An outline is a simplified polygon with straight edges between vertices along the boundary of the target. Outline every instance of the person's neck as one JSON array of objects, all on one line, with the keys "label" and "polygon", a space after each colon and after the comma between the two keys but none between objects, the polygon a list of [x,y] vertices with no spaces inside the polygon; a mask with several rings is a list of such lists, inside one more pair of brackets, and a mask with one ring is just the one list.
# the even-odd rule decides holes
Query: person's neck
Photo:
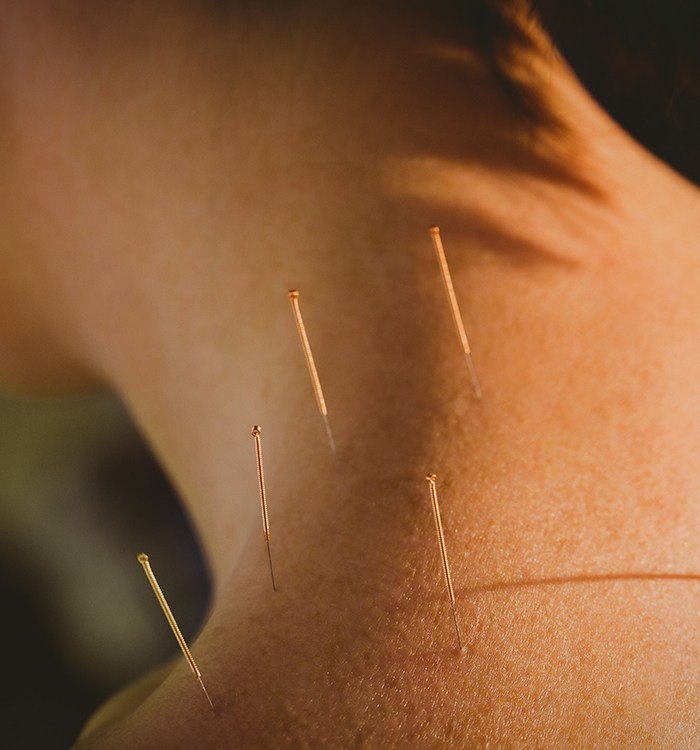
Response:
[{"label": "person's neck", "polygon": [[[427,36],[421,48],[402,49],[398,39],[375,40],[350,70],[329,48],[317,50],[291,78],[296,94],[272,90],[261,123],[248,113],[251,142],[236,128],[236,146],[207,161],[227,175],[214,196],[199,197],[178,185],[164,186],[149,214],[163,223],[143,236],[166,236],[125,272],[124,283],[143,288],[143,297],[93,349],[179,488],[213,568],[216,586],[213,615],[200,646],[204,654],[226,654],[228,661],[209,660],[214,695],[232,673],[249,675],[252,656],[275,698],[275,660],[312,630],[326,659],[341,652],[355,666],[379,636],[407,646],[450,637],[429,613],[407,601],[416,585],[427,587],[430,613],[441,595],[439,577],[425,577],[435,562],[425,473],[437,471],[448,498],[443,507],[452,528],[468,535],[469,499],[499,474],[507,453],[514,467],[529,460],[512,451],[529,436],[523,386],[512,362],[530,366],[529,335],[516,315],[534,307],[533,326],[562,309],[562,278],[573,272],[653,260],[658,250],[639,245],[650,229],[649,216],[673,213],[677,235],[667,231],[666,251],[679,253],[688,222],[698,222],[698,193],[640,149],[601,113],[557,60],[547,74],[553,98],[560,102],[560,130],[550,136],[515,125],[511,108],[477,59]],[[474,402],[426,228],[440,223],[484,391],[484,404]],[[332,457],[315,404],[287,296],[290,287],[298,288],[338,448]],[[262,425],[272,547],[279,592],[271,594],[259,514],[252,424]],[[454,548],[454,567],[469,570],[472,583],[489,579],[494,569],[494,550]],[[243,715],[251,682],[246,675],[236,707],[222,697],[240,732],[267,713]],[[561,573],[563,544],[539,551],[538,571]],[[292,697],[304,693],[304,675],[314,667],[288,654],[299,675],[284,687]],[[528,565],[515,551],[495,569],[518,576]],[[522,441],[502,445],[513,415]],[[200,236],[191,227],[191,216],[199,217]],[[338,92],[344,80],[363,83]]]},{"label": "person's neck", "polygon": [[[201,535],[216,576],[228,577],[251,533],[258,539],[255,465],[250,426],[262,425],[275,540],[287,525],[286,515],[311,507],[305,484],[318,482],[316,467],[328,477],[340,477],[346,464],[363,480],[418,479],[436,454],[435,431],[443,407],[453,404],[463,379],[427,231],[428,224],[439,221],[461,292],[465,317],[478,347],[487,347],[479,322],[490,315],[488,302],[479,291],[485,280],[515,262],[526,267],[587,266],[620,259],[626,248],[638,245],[637,220],[678,210],[679,199],[691,207],[696,193],[640,149],[602,114],[558,61],[551,62],[548,94],[559,103],[559,132],[531,134],[505,117],[509,107],[478,62],[465,52],[427,41],[414,55],[421,61],[422,89],[412,89],[413,81],[367,83],[347,107],[368,117],[352,125],[336,112],[335,92],[322,92],[313,78],[296,93],[300,100],[317,99],[312,118],[319,142],[304,129],[283,143],[271,173],[255,164],[246,169],[237,156],[223,171],[258,196],[241,207],[223,198],[207,217],[201,238],[190,230],[178,234],[180,207],[166,189],[160,197],[163,221],[170,222],[168,246],[149,248],[137,270],[145,301],[120,342],[110,333],[107,369],[174,479]],[[340,450],[335,464],[328,455],[285,291],[298,286]],[[396,104],[369,115],[369,101],[397,85]],[[467,387],[460,404],[468,421],[475,419]],[[212,210],[191,194],[186,197],[198,212]],[[309,61],[308,69],[325,70],[333,61]],[[661,205],[656,196],[671,196],[677,206]],[[289,118],[286,104],[275,117]],[[447,391],[443,377],[455,381]]]}]

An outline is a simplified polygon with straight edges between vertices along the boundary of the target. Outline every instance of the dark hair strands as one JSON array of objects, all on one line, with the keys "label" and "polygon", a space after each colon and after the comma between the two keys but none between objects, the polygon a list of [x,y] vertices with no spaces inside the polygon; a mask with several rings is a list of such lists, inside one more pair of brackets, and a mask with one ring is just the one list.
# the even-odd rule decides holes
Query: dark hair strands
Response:
[{"label": "dark hair strands", "polygon": [[588,90],[621,126],[647,148],[691,181],[700,184],[700,3],[694,0],[473,0],[464,4],[481,49],[487,57],[504,89],[525,115],[547,126],[545,113],[532,83],[518,74],[513,62],[533,45],[524,30],[524,24],[534,20],[541,23]]}]

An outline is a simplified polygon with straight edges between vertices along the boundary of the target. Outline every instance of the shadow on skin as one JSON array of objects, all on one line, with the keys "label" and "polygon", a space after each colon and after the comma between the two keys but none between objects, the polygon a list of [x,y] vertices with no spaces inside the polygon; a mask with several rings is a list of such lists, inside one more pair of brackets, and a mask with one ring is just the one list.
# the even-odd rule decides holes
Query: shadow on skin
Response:
[{"label": "shadow on skin", "polygon": [[474,587],[459,589],[456,592],[457,597],[467,597],[474,594],[513,590],[523,588],[530,588],[546,586],[555,586],[571,584],[582,584],[602,582],[639,581],[673,581],[677,582],[688,581],[696,583],[700,582],[700,574],[648,573],[639,572],[633,573],[586,574],[571,576],[566,576],[516,581],[495,582]]},{"label": "shadow on skin", "polygon": [[[522,589],[608,582],[651,582],[655,581],[700,583],[700,574],[690,573],[684,574],[635,572],[629,573],[588,574],[544,578],[494,582],[466,588],[455,588],[455,597],[457,601],[468,599],[477,595]],[[426,598],[430,602],[447,602],[447,594],[443,587],[441,591]]]},{"label": "shadow on skin", "polygon": [[[618,582],[633,581],[638,582],[659,581],[700,583],[700,574],[648,573],[631,573],[587,574],[515,581],[501,581],[468,588],[459,589],[454,592],[457,600],[480,594],[528,588],[610,582]],[[433,667],[448,658],[453,659],[468,655],[472,649],[473,642],[466,640],[462,651],[457,647],[456,642],[450,645],[450,641],[446,639],[446,645],[412,655],[410,659],[411,663],[425,667]],[[447,614],[445,614],[445,639],[455,638],[451,622],[447,623]],[[447,602],[446,592],[439,595],[433,595],[427,599],[431,602]],[[396,657],[397,662],[404,663],[405,657]]]}]

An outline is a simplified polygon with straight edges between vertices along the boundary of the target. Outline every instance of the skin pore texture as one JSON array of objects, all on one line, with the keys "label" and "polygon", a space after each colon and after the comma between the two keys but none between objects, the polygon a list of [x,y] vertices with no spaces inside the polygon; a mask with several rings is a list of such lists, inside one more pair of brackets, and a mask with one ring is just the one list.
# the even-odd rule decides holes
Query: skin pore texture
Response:
[{"label": "skin pore texture", "polygon": [[[700,477],[695,459],[700,449],[700,255],[700,194],[632,141],[593,103],[538,29],[516,73],[535,82],[552,118],[548,127],[534,128],[509,103],[452,12],[438,4],[306,2],[272,4],[19,2],[4,3],[0,28],[1,144],[0,355],[9,387],[48,390],[103,382],[121,395],[181,493],[211,567],[215,592],[208,621],[191,646],[217,710],[212,715],[183,658],[129,688],[90,720],[75,748],[435,747],[514,748],[695,748],[700,742]],[[427,230],[439,223],[485,397],[474,400]],[[331,457],[309,383],[286,292],[298,288],[339,451]],[[465,648],[457,652],[424,477],[435,471]],[[278,593],[271,592],[257,497],[252,424],[261,424]]]}]

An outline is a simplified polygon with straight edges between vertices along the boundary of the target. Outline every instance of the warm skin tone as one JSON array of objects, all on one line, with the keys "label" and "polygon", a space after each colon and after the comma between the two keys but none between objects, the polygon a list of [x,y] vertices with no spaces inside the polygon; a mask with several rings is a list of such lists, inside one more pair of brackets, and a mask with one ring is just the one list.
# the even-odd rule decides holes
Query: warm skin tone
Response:
[{"label": "warm skin tone", "polygon": [[[128,691],[94,718],[78,748],[383,747],[692,748],[699,743],[700,482],[694,460],[700,449],[700,298],[700,194],[639,148],[593,104],[550,50],[538,67],[564,127],[554,134],[527,132],[446,14],[323,2],[258,15],[189,8],[143,11],[25,1],[5,4],[0,31],[3,147],[0,346],[5,379],[16,386],[50,388],[101,379],[120,392],[181,491],[211,565],[216,593],[210,619],[192,648],[218,711],[212,715],[184,660]],[[440,222],[485,396],[474,402],[426,228]],[[296,335],[286,291],[298,287],[340,451],[331,460]],[[436,473],[466,650],[456,653],[424,474]],[[260,524],[251,425],[262,425],[278,593],[272,593]]]}]

